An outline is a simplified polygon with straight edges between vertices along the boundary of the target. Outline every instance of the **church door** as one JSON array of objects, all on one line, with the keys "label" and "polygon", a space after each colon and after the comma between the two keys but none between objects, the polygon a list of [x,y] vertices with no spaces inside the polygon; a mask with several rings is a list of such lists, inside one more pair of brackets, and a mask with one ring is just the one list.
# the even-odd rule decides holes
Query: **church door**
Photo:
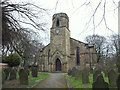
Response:
[{"label": "church door", "polygon": [[56,62],[56,71],[61,71],[61,63],[59,59],[57,57]]}]

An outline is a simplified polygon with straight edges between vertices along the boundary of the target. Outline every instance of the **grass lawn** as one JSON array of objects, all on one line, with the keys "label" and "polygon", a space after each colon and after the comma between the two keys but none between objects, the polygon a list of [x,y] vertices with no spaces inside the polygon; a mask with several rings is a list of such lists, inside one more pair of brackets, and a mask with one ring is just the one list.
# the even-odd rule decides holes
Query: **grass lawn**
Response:
[{"label": "grass lawn", "polygon": [[[29,85],[20,85],[20,83],[19,83],[19,76],[17,72],[17,80],[16,80],[15,81],[13,80],[13,81],[11,80],[11,81],[8,81],[8,82],[11,82],[10,84],[8,83],[7,87],[6,85],[3,85],[3,88],[28,88],[33,86],[40,82],[39,82],[49,76],[49,74],[46,73],[38,73],[38,77],[32,77],[32,73],[30,72],[30,75],[28,76],[28,79],[29,79]],[[16,82],[16,84],[14,84],[14,82]],[[11,83],[13,83],[11,86]],[[6,81],[7,82],[7,81]]]},{"label": "grass lawn", "polygon": [[[75,77],[74,77],[67,75],[67,77],[69,81],[73,88],[92,88],[93,78],[93,74],[90,74],[89,77],[89,82],[91,83],[86,84],[82,84],[82,80],[75,80]],[[105,77],[104,73],[102,72],[105,82],[109,83],[108,78],[109,77]]]}]

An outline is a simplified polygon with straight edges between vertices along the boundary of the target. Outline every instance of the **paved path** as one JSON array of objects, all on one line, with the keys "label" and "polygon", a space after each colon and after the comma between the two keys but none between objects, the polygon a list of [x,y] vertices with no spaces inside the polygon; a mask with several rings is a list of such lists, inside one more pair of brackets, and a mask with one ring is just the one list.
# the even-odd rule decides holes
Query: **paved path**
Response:
[{"label": "paved path", "polygon": [[45,80],[41,82],[36,86],[34,87],[37,88],[67,88],[65,77],[64,78],[65,73],[48,73],[50,74],[49,78],[48,78]]}]

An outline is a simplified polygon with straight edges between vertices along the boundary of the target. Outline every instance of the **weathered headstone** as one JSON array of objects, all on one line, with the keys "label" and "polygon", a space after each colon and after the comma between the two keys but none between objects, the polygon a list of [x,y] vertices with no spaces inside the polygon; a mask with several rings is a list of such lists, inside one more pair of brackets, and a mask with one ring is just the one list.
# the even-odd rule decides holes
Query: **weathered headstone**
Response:
[{"label": "weathered headstone", "polygon": [[74,77],[75,75],[76,68],[74,67],[73,66],[71,75]]},{"label": "weathered headstone", "polygon": [[112,69],[108,72],[109,85],[111,87],[116,87],[116,83],[117,77],[118,76],[116,72]]},{"label": "weathered headstone", "polygon": [[4,84],[6,76],[5,72],[2,70],[2,84]]},{"label": "weathered headstone", "polygon": [[96,81],[97,76],[100,74],[101,74],[101,69],[97,68],[95,68],[93,74],[93,82]]},{"label": "weathered headstone", "polygon": [[104,69],[103,71],[105,75],[106,78],[108,76],[108,72],[107,69]]},{"label": "weathered headstone", "polygon": [[120,65],[118,68],[118,72],[120,73]]},{"label": "weathered headstone", "polygon": [[89,83],[89,68],[84,68],[82,72],[82,83],[84,84]]},{"label": "weathered headstone", "polygon": [[28,76],[27,72],[23,69],[20,69],[19,73],[20,77],[19,80],[20,78],[20,84],[24,85],[28,85]]},{"label": "weathered headstone", "polygon": [[108,71],[108,66],[106,65],[104,65],[102,70],[105,75],[105,77],[107,77]]},{"label": "weathered headstone", "polygon": [[[98,88],[106,88],[104,89],[109,90],[108,85],[109,84],[105,82],[103,77],[101,73],[99,76],[98,74],[98,78],[97,76],[95,83],[94,81],[92,85],[93,90],[97,90]],[[101,90],[102,90],[103,89],[101,89]]]},{"label": "weathered headstone", "polygon": [[82,78],[82,71],[78,70],[75,71],[75,77],[74,75],[75,79],[76,80],[81,80]]},{"label": "weathered headstone", "polygon": [[7,80],[9,76],[10,70],[10,68],[5,68],[4,71],[6,75],[5,80]]},{"label": "weathered headstone", "polygon": [[92,75],[93,73],[93,69],[91,67],[90,72]]},{"label": "weathered headstone", "polygon": [[38,71],[37,67],[32,67],[32,75],[33,77],[37,77]]},{"label": "weathered headstone", "polygon": [[11,69],[10,74],[9,80],[12,80],[16,79],[16,73],[17,73],[15,69]]},{"label": "weathered headstone", "polygon": [[120,73],[120,62],[117,62],[118,73]]},{"label": "weathered headstone", "polygon": [[72,74],[72,70],[69,69],[68,71],[68,75],[71,75]]},{"label": "weathered headstone", "polygon": [[120,90],[120,73],[119,75],[116,82],[117,84],[118,90]]},{"label": "weathered headstone", "polygon": [[26,73],[29,75],[29,69],[27,68],[25,68]]}]

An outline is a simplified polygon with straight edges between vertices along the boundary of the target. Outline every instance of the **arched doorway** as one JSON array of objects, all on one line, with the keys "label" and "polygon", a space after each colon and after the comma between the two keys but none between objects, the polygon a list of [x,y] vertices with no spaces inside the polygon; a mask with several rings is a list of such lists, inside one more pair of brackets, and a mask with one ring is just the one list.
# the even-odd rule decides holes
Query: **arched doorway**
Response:
[{"label": "arched doorway", "polygon": [[61,63],[59,59],[57,57],[56,62],[56,71],[61,71]]}]

